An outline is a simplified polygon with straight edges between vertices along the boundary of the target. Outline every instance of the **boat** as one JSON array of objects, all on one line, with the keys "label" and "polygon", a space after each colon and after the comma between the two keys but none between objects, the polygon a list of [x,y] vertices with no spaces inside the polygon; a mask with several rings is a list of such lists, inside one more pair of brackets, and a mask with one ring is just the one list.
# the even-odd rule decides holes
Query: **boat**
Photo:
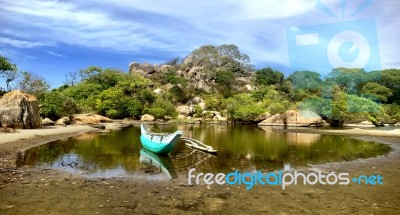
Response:
[{"label": "boat", "polygon": [[[140,163],[149,165],[153,168],[145,168],[148,169],[145,171],[150,172],[153,174],[157,174],[161,173],[162,176],[163,174],[163,178],[165,178],[169,180],[177,177],[176,173],[174,171],[172,160],[167,156],[160,156],[144,148],[143,147],[140,151]],[[148,170],[152,169],[152,171]]]},{"label": "boat", "polygon": [[175,145],[183,134],[183,132],[179,130],[173,133],[155,133],[151,132],[147,126],[143,124],[141,124],[141,134],[140,139],[143,147],[152,152],[159,154],[165,154],[170,152],[174,149]]}]

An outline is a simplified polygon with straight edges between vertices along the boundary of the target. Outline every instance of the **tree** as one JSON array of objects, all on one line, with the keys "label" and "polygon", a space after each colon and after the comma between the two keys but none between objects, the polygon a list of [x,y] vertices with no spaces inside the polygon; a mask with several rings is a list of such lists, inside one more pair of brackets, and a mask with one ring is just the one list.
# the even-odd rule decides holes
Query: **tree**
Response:
[{"label": "tree", "polygon": [[288,77],[288,81],[289,79],[293,85],[294,88],[297,89],[317,89],[321,87],[322,86],[322,82],[320,74],[315,72],[309,71],[296,71]]},{"label": "tree", "polygon": [[79,70],[79,74],[82,80],[85,80],[95,75],[97,75],[103,72],[103,69],[101,67],[95,66],[89,66],[88,68]]},{"label": "tree", "polygon": [[226,106],[230,119],[231,119],[235,122],[247,122],[255,120],[259,115],[263,114],[266,110],[261,103],[256,102],[256,100],[249,94],[237,94],[225,100],[224,102]]},{"label": "tree", "polygon": [[387,102],[389,97],[390,97],[393,95],[392,90],[384,86],[374,82],[368,82],[361,88],[360,93],[369,97],[371,97],[371,99],[380,101],[385,102]]},{"label": "tree", "polygon": [[1,56],[0,57],[0,75],[5,79],[7,88],[7,91],[11,91],[11,88],[10,83],[15,80],[15,79],[17,75],[17,67],[15,64],[11,63],[9,59],[5,57]]},{"label": "tree", "polygon": [[54,90],[52,91],[44,93],[44,97],[41,103],[40,114],[44,117],[51,118],[49,119],[56,120],[63,116],[68,116],[79,112],[79,110],[75,102],[72,98],[65,96],[62,92],[61,94],[58,90]]},{"label": "tree", "polygon": [[338,69],[333,69],[328,75],[327,79],[325,80],[329,83],[330,82],[334,85],[338,85],[345,93],[354,94],[356,94],[358,90],[360,84],[361,84],[367,81],[368,76],[366,72],[362,69],[354,68],[350,69],[346,68],[336,68]]},{"label": "tree", "polygon": [[49,86],[45,79],[35,74],[28,72],[22,72],[22,78],[17,84],[19,89],[27,93],[35,95],[39,100],[41,100],[45,92],[48,90]]},{"label": "tree", "polygon": [[333,96],[330,98],[315,98],[307,99],[300,103],[298,108],[305,110],[309,110],[313,111],[319,115],[324,119],[332,126],[342,126],[345,121],[352,115],[357,114],[361,114],[367,116],[370,121],[375,124],[377,123],[376,117],[382,112],[382,107],[378,104],[373,101],[366,98],[360,97],[356,95],[349,95],[344,92],[340,87],[337,86],[333,88]]},{"label": "tree", "polygon": [[147,113],[154,116],[157,119],[163,119],[167,116],[174,118],[178,115],[177,111],[175,107],[171,102],[160,96],[158,96],[154,102],[149,106],[151,107],[146,108],[145,111]]},{"label": "tree", "polygon": [[282,83],[284,78],[284,74],[278,71],[271,69],[273,68],[267,67],[269,68],[264,68],[256,72],[256,76],[255,81],[257,85],[266,85],[266,86],[270,85],[281,84]]},{"label": "tree", "polygon": [[222,95],[225,97],[228,97],[232,95],[232,93],[233,87],[236,81],[235,80],[235,75],[232,71],[221,69],[219,69],[216,74],[215,82],[217,85],[217,87],[216,87],[221,94]]},{"label": "tree", "polygon": [[250,60],[248,55],[241,53],[236,45],[230,44],[225,44],[220,46],[208,45],[204,45],[197,49],[190,54],[195,57],[195,64],[201,66],[205,67],[211,70],[223,67],[227,70],[231,71],[235,73],[242,73],[246,71],[251,70],[252,66],[250,64]]}]

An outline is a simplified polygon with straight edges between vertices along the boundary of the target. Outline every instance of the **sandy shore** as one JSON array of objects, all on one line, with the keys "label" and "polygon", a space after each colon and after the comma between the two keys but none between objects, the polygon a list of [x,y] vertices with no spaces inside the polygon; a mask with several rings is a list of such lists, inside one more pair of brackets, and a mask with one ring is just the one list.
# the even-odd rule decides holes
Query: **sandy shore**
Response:
[{"label": "sandy shore", "polygon": [[[90,179],[50,169],[6,168],[0,168],[0,214],[174,214],[350,214],[398,214],[400,210],[400,150],[400,145],[397,136],[387,136],[368,130],[368,134],[375,133],[375,137],[362,135],[358,138],[362,138],[388,144],[394,149],[390,154],[375,158],[363,159],[347,162],[326,164],[310,167],[325,172],[348,172],[352,175],[363,174],[381,174],[384,178],[384,185],[376,186],[369,185],[327,186],[320,185],[308,186],[299,185],[290,187],[283,191],[280,187],[262,186],[256,186],[248,192],[243,186],[200,185],[196,186],[189,186],[183,181],[172,181],[166,182],[139,180],[126,178]],[[46,128],[28,131],[19,131],[17,139],[10,139],[14,134],[0,134],[0,158],[4,159],[3,155],[18,151],[34,145],[70,136],[75,136],[83,132],[91,132],[97,130],[87,126],[69,126],[58,128]],[[298,132],[306,132],[307,129],[294,129]],[[10,162],[0,161],[5,167]],[[315,132],[314,128],[307,132]],[[361,135],[358,131],[354,135]]]}]

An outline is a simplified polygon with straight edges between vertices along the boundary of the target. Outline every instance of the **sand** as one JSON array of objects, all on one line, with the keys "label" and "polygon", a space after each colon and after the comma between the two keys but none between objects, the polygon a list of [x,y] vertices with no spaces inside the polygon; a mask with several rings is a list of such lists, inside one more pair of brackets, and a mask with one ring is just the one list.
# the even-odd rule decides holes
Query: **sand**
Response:
[{"label": "sand", "polygon": [[[202,185],[190,186],[184,181],[175,180],[166,182],[139,180],[126,178],[90,179],[50,169],[12,168],[12,162],[0,161],[0,191],[0,214],[400,214],[400,204],[400,146],[397,131],[386,133],[356,130],[352,134],[374,134],[379,136],[368,136],[362,135],[358,138],[380,142],[390,145],[394,150],[387,155],[375,158],[361,159],[349,162],[333,163],[311,166],[311,170],[343,172],[348,172],[352,175],[363,174],[381,174],[384,178],[384,185],[376,186],[356,185],[340,186],[336,185],[330,186],[317,185],[311,186],[298,185],[289,187],[284,191],[279,187],[256,186],[248,192],[243,186],[209,185]],[[28,131],[19,131],[14,138],[12,134],[0,134],[0,156],[3,160],[5,154],[12,155],[18,151],[30,146],[65,137],[96,130],[86,126],[70,126],[58,128],[46,128]],[[316,129],[303,129],[309,132],[314,133]]]}]

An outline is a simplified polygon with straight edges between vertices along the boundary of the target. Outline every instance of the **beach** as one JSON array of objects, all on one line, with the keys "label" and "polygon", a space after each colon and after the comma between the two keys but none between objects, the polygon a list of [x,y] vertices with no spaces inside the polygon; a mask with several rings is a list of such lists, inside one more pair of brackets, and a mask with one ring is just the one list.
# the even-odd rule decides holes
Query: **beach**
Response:
[{"label": "beach", "polygon": [[[367,174],[365,175],[379,174],[383,176],[384,185],[364,185],[350,184],[345,186],[335,185],[292,185],[283,190],[278,186],[266,186],[256,185],[250,190],[246,190],[245,186],[213,185],[199,185],[191,186],[184,180],[160,181],[150,181],[142,179],[122,178],[88,178],[51,169],[27,168],[15,168],[15,160],[18,153],[28,148],[56,140],[75,136],[88,132],[96,132],[100,130],[84,125],[76,125],[63,127],[45,127],[40,129],[26,130],[19,130],[15,133],[0,133],[0,195],[1,199],[0,208],[0,214],[128,214],[242,214],[299,214],[303,213],[316,214],[397,214],[400,210],[400,198],[399,183],[400,170],[399,133],[395,131],[363,131],[363,129],[347,130],[341,135],[350,135],[355,138],[384,143],[389,145],[394,149],[389,154],[374,158],[360,159],[348,162],[329,163],[320,165],[313,165],[303,171],[340,172],[347,172],[351,175]],[[303,129],[301,132],[315,132],[315,129]],[[322,132],[340,134],[341,131],[321,131]],[[299,132],[288,128],[285,132]]]}]

